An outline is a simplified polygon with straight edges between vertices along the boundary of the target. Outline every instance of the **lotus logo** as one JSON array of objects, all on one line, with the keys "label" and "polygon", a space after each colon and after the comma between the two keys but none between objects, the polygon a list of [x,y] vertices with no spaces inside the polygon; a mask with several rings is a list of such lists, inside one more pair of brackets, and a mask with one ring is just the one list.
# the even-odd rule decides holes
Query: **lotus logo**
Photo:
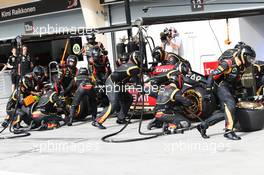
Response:
[{"label": "lotus logo", "polygon": [[79,55],[80,51],[81,53],[81,48],[79,44],[78,45],[77,43],[73,45],[73,52],[75,55]]}]

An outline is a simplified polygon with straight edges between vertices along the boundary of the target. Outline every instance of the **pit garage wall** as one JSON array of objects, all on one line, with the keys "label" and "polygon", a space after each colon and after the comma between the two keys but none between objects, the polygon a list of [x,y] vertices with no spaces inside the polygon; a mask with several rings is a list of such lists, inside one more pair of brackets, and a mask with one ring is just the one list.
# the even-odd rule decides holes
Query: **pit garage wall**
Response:
[{"label": "pit garage wall", "polygon": [[[233,42],[229,45],[226,45],[224,42],[227,38],[226,20],[211,20],[210,22],[212,29],[210,28],[209,21],[184,22],[167,24],[155,25],[148,26],[148,35],[153,36],[156,46],[161,44],[160,38],[160,34],[164,29],[166,27],[175,27],[178,31],[182,40],[183,46],[182,53],[181,51],[183,57],[191,62],[193,70],[203,74],[205,73],[204,71],[203,62],[207,62],[216,61],[221,54],[221,52],[234,46],[240,39],[239,26],[239,22],[238,18],[234,18],[229,20],[230,39]],[[169,8],[151,9],[146,15],[141,9],[146,5],[152,5],[149,3],[131,2],[131,8],[132,20],[137,19],[140,15],[145,16],[153,16],[166,15],[187,13],[191,13],[190,8],[180,8],[174,7],[174,9],[177,8],[177,10],[173,10]],[[114,24],[125,23],[124,16],[123,5],[121,4],[112,7],[112,16]],[[116,32],[116,42],[119,42],[119,38],[120,38],[126,35],[126,31],[122,32]],[[150,52],[148,49],[148,58],[150,62],[152,61]],[[167,5],[168,4],[175,4],[175,3],[168,1]],[[136,28],[133,31],[134,35],[136,32]],[[178,4],[186,2],[187,1],[182,1]],[[220,47],[218,46],[217,39],[219,42]],[[214,36],[213,32],[215,33],[216,37]]]},{"label": "pit garage wall", "polygon": [[263,24],[264,15],[260,15],[262,16],[257,16],[240,18],[239,20],[240,30],[241,40],[252,46],[255,50],[257,55],[257,59],[259,60],[263,60],[264,62],[264,22]]},{"label": "pit garage wall", "polygon": [[[220,12],[239,10],[247,9],[258,8],[264,7],[264,1],[262,0],[254,0],[254,2],[263,2],[261,3],[252,3],[252,1],[246,0],[214,0],[210,1],[204,0],[205,3],[223,3],[221,4],[204,6],[204,10],[202,11],[193,12],[191,8],[191,6],[174,6],[172,5],[177,5],[190,4],[190,0],[168,0],[164,1],[158,0],[130,0],[131,16],[133,22],[135,20],[141,17],[166,16],[175,15],[197,14],[204,13],[208,13],[213,12],[211,13],[222,11]],[[112,22],[113,24],[124,23],[125,21],[125,9],[124,4],[117,4],[115,5],[111,5],[111,11]],[[144,13],[142,9],[145,7],[154,6],[156,5],[164,5],[167,7],[151,8],[149,9],[147,13]],[[240,3],[244,3],[246,2],[251,2],[251,4],[238,4]],[[226,3],[232,3],[230,2],[235,3],[237,4],[223,4]]]},{"label": "pit garage wall", "polygon": [[[0,40],[11,39],[16,37],[17,36],[25,33],[24,23],[30,21],[32,21],[35,29],[34,34],[39,34],[41,26],[42,28],[41,32],[48,32],[43,29],[49,30],[48,29],[49,27],[51,33],[52,32],[62,32],[64,31],[59,31],[59,27],[63,28],[67,27],[66,28],[70,30],[71,28],[75,29],[78,27],[85,27],[85,24],[81,9],[77,9],[72,11],[55,14],[45,15],[32,18],[21,19],[13,21],[0,23]],[[65,45],[65,40],[63,44],[62,42],[52,41],[52,48],[40,48],[43,53],[46,51],[51,49],[53,59],[57,59],[55,56],[60,54],[58,54]],[[51,29],[53,28],[54,30]],[[55,29],[57,28],[58,30]]]},{"label": "pit garage wall", "polygon": [[[233,42],[229,45],[226,45],[224,41],[227,39],[226,26],[226,20],[211,20],[210,23],[212,27],[213,31],[210,29],[209,21],[204,21],[186,22],[166,24],[148,26],[147,31],[148,31],[148,35],[152,36],[156,45],[157,46],[161,45],[160,36],[160,32],[162,32],[165,27],[175,27],[178,31],[182,40],[183,46],[182,55],[185,59],[189,60],[191,64],[194,71],[204,74],[203,62],[207,62],[216,61],[221,54],[221,50],[224,51],[228,49],[233,47],[240,40],[239,23],[239,18],[229,19],[230,40]],[[119,38],[126,36],[126,32],[116,32],[116,42],[119,42]],[[151,63],[151,54],[148,48],[148,59]],[[136,27],[133,31],[134,35],[137,30]],[[220,49],[218,45],[217,39],[219,41]],[[213,33],[214,30],[216,37],[216,39]]]},{"label": "pit garage wall", "polygon": [[16,37],[18,35],[25,34],[24,22],[33,21],[33,26],[37,28],[42,27],[46,27],[51,26],[56,27],[69,27],[67,28],[74,27],[84,27],[85,25],[84,19],[82,13],[80,9],[76,10],[74,10],[66,13],[62,13],[47,15],[31,18],[21,19],[9,22],[6,22],[0,23],[0,40],[7,38],[8,39]]},{"label": "pit garage wall", "polygon": [[[262,30],[264,25],[260,17],[250,17],[244,19],[234,18],[229,20],[230,30],[230,40],[233,42],[229,45],[227,45],[223,42],[227,39],[226,28],[226,23],[225,19],[221,20],[212,20],[211,25],[219,42],[221,48],[218,47],[217,41],[209,25],[209,21],[186,22],[162,25],[153,25],[148,27],[148,34],[155,38],[154,39],[156,45],[160,45],[159,33],[166,27],[174,26],[179,32],[183,42],[183,57],[190,61],[194,70],[203,74],[204,73],[203,62],[206,61],[215,61],[221,54],[220,48],[223,52],[227,49],[231,48],[239,41],[243,41],[252,45],[256,49],[258,57],[260,56],[261,48],[259,50],[260,44],[254,44],[255,38],[254,36],[258,36],[258,43],[263,43],[263,34],[261,38]],[[131,9],[131,16],[133,21],[141,17],[178,15],[187,14],[198,12],[192,12],[190,7],[175,7],[154,8],[149,10],[148,13],[144,13],[142,9],[146,6],[161,4],[161,5],[178,4],[190,3],[190,0],[177,0],[177,3],[173,0],[162,1],[154,0],[149,0],[142,1],[136,0],[132,0],[130,5]],[[227,11],[230,10],[248,8],[264,6],[262,4],[232,4],[226,5],[215,5],[205,6],[204,12]],[[111,15],[113,24],[118,24],[125,23],[125,13],[123,4],[111,5],[112,14]],[[259,31],[255,29],[249,36],[246,31],[250,29],[252,24],[259,27]],[[127,32],[118,32],[116,35],[116,41],[118,42],[120,37],[124,36]],[[228,0],[217,0],[212,3],[220,2],[222,3],[231,1]],[[232,2],[248,2],[241,0],[232,0]],[[148,53],[148,59],[150,59],[150,53]],[[252,35],[254,33],[259,33],[255,35]],[[249,20],[253,19],[252,22]]]},{"label": "pit garage wall", "polygon": [[[166,24],[149,26],[148,30],[148,34],[154,38],[156,45],[161,45],[160,36],[160,32],[164,30],[165,27],[175,27],[178,31],[182,40],[182,45],[181,56],[186,59],[190,61],[191,64],[194,71],[204,74],[204,70],[203,63],[206,62],[216,61],[218,59],[222,52],[234,46],[240,39],[239,27],[239,23],[237,18],[231,19],[229,21],[230,39],[232,43],[229,45],[224,44],[227,38],[226,27],[226,20],[214,20],[210,21],[212,28],[210,28],[209,21],[203,21],[187,22]],[[219,41],[219,46],[217,45]],[[149,52],[149,57],[151,57]],[[214,35],[215,32],[216,38]]]}]

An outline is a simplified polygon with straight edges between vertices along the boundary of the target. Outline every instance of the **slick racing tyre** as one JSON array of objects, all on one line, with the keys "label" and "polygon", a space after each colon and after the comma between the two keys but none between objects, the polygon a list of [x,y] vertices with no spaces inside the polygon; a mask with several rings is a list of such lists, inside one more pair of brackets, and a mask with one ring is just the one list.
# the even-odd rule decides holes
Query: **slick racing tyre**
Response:
[{"label": "slick racing tyre", "polygon": [[216,100],[214,96],[212,95],[210,100],[205,99],[206,91],[204,88],[198,87],[194,87],[196,88],[190,88],[184,91],[183,95],[187,98],[191,100],[193,103],[193,105],[187,108],[184,108],[184,112],[188,118],[194,121],[198,120],[197,116],[201,119],[203,120],[209,117],[217,108]]},{"label": "slick racing tyre", "polygon": [[242,102],[237,103],[236,114],[237,119],[239,123],[240,128],[238,128],[242,131],[250,132],[251,131],[257,131],[263,129],[264,125],[264,107],[261,103],[257,103],[251,102],[242,101]]}]

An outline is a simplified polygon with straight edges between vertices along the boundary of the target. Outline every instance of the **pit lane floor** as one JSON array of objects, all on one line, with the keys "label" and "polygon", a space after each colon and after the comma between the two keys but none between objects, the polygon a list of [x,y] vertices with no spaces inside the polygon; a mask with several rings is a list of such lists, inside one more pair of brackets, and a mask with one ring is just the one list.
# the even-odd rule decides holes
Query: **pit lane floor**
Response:
[{"label": "pit lane floor", "polygon": [[[188,131],[183,134],[164,136],[149,140],[130,143],[105,143],[100,140],[105,135],[113,132],[119,130],[120,126],[115,123],[115,119],[111,118],[104,123],[108,130],[100,130],[91,126],[90,122],[77,122],[71,127],[63,127],[59,129],[47,131],[33,131],[29,137],[10,139],[0,139],[0,175],[45,175],[49,174],[74,175],[84,174],[101,175],[111,174],[120,175],[145,174],[151,175],[170,174],[184,174],[188,175],[195,174],[211,175],[234,174],[263,174],[263,162],[264,130],[252,133],[238,133],[243,139],[240,141],[228,141],[222,136],[224,123],[219,123],[208,130],[208,134],[212,137],[207,140],[202,139],[196,130]],[[134,138],[139,136],[137,132],[138,124],[137,120],[133,120],[133,123],[121,134],[115,137],[119,139]],[[143,125],[144,131],[148,121],[144,121]],[[2,136],[6,136],[9,134],[7,130]]]}]

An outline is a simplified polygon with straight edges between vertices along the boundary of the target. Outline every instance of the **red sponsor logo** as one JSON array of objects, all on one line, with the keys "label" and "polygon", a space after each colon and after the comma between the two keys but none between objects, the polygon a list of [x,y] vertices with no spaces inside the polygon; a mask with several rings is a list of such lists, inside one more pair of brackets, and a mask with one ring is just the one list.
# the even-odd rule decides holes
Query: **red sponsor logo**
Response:
[{"label": "red sponsor logo", "polygon": [[153,74],[154,75],[156,75],[167,71],[171,70],[175,68],[175,65],[163,65],[159,66],[156,66],[154,71]]},{"label": "red sponsor logo", "polygon": [[[138,99],[137,105],[141,106],[142,104],[143,106],[143,100],[144,100],[144,104],[146,106],[155,106],[156,104],[156,99],[152,97],[147,94],[145,96],[144,94],[144,99],[143,98],[143,95],[140,95]],[[127,91],[133,96],[133,104],[137,103],[136,102],[138,93],[136,89],[132,89]]]},{"label": "red sponsor logo", "polygon": [[204,75],[206,76],[210,75],[213,70],[217,69],[218,65],[218,61],[214,61],[212,62],[205,62],[203,63],[204,67]]}]

